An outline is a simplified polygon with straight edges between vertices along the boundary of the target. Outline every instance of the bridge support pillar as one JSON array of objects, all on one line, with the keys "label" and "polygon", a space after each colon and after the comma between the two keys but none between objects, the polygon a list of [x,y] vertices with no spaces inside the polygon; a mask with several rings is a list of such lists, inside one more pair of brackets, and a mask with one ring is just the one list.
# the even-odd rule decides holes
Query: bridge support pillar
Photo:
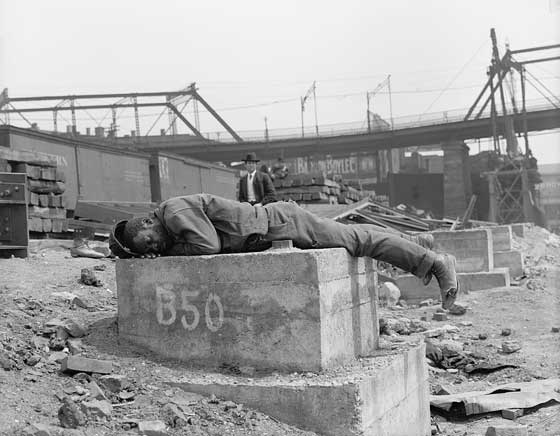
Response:
[{"label": "bridge support pillar", "polygon": [[472,194],[472,188],[468,155],[469,155],[469,149],[462,141],[458,141],[452,144],[445,144],[443,161],[444,171],[444,185],[443,189],[444,195],[444,215],[451,217],[463,216],[464,213]]}]

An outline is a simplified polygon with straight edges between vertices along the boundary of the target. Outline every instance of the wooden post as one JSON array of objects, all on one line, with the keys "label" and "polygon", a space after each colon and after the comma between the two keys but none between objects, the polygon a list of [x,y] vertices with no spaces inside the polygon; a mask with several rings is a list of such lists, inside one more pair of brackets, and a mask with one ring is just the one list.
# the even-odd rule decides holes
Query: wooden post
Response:
[{"label": "wooden post", "polygon": [[487,174],[489,191],[489,202],[488,217],[488,221],[494,222],[498,222],[497,211],[497,204],[496,183],[495,185],[496,179],[496,175],[491,173]]}]

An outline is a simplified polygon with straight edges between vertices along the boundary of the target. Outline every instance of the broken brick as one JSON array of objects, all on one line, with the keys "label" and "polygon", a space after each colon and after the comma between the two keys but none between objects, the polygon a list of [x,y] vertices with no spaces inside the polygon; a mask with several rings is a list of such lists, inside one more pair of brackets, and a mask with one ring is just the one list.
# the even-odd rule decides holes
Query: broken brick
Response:
[{"label": "broken brick", "polygon": [[506,410],[502,410],[502,418],[510,420],[514,420],[519,417],[523,416],[524,412],[524,409],[504,409]]},{"label": "broken brick", "polygon": [[77,356],[69,356],[61,362],[61,372],[80,372],[91,373],[110,374],[112,371],[112,362],[108,361],[101,360],[88,358]]},{"label": "broken brick", "polygon": [[112,414],[113,410],[112,404],[106,400],[95,400],[85,401],[81,403],[81,408],[84,413],[88,416],[102,417],[101,418],[110,416]]},{"label": "broken brick", "polygon": [[58,416],[61,426],[65,428],[76,428],[81,425],[84,425],[86,421],[86,418],[84,414],[76,404],[68,397],[63,398],[63,404],[60,408],[58,412]]},{"label": "broken brick", "polygon": [[142,421],[138,422],[138,431],[140,435],[149,436],[167,436],[168,434],[166,431],[166,426],[164,422],[159,420],[153,421]]},{"label": "broken brick", "polygon": [[99,381],[102,386],[113,393],[117,393],[123,390],[129,386],[129,382],[126,376],[117,374],[110,374],[112,375],[107,375],[100,377]]},{"label": "broken brick", "polygon": [[437,312],[433,314],[433,318],[432,319],[436,321],[444,321],[448,319],[446,314],[445,313]]},{"label": "broken brick", "polygon": [[521,349],[521,344],[517,341],[504,341],[502,344],[502,352],[507,353],[512,353],[517,351]]},{"label": "broken brick", "polygon": [[162,409],[162,415],[166,423],[173,428],[183,427],[188,424],[188,419],[182,411],[174,404],[168,402]]},{"label": "broken brick", "polygon": [[105,394],[101,388],[99,387],[95,381],[92,381],[87,384],[87,388],[90,393],[91,398],[93,398],[97,400],[107,400],[107,398]]}]

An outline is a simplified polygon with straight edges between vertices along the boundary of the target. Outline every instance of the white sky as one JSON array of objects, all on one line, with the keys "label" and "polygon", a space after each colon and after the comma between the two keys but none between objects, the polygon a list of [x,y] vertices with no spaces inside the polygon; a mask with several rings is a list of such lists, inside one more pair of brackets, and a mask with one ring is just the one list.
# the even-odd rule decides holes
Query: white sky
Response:
[{"label": "white sky", "polygon": [[[489,30],[495,27],[502,55],[507,41],[513,49],[560,43],[560,0],[472,0],[461,2],[445,0],[345,1],[266,0],[206,1],[52,0],[0,0],[0,88],[8,87],[11,97],[43,95],[176,90],[196,81],[200,93],[242,137],[247,130],[263,130],[266,116],[270,130],[290,128],[299,129],[301,125],[299,97],[304,95],[313,81],[317,80],[317,111],[320,125],[355,122],[365,124],[366,92],[372,90],[391,73],[393,115],[397,123],[401,117],[447,111],[449,116],[465,114],[485,82],[491,53]],[[560,162],[560,133],[531,136],[533,152],[541,162]],[[526,66],[560,99],[560,61]],[[373,111],[389,119],[389,101],[385,90],[373,99]],[[141,129],[145,133],[160,111],[156,108],[142,110]],[[121,135],[134,128],[132,111],[120,113],[119,124]],[[29,115],[43,129],[52,129],[51,113]],[[86,113],[78,112],[78,126],[81,131],[97,125]],[[219,130],[217,124],[202,115],[201,130],[207,132]],[[314,124],[313,107],[310,101],[305,114],[306,127]],[[542,96],[529,87],[528,100],[544,100]],[[542,56],[560,55],[558,51],[541,52]],[[26,125],[12,115],[12,124]],[[193,120],[188,106],[185,115]],[[98,122],[103,114],[93,113]],[[101,125],[109,126],[108,116]],[[60,120],[59,130],[67,123]],[[470,148],[478,152],[478,144]]]}]

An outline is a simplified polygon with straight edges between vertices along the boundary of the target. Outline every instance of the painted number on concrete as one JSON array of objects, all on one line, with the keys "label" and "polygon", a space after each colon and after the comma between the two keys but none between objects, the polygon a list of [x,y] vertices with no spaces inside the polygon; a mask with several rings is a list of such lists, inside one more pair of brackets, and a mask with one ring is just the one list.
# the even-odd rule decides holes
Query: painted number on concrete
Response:
[{"label": "painted number on concrete", "polygon": [[[172,287],[169,285],[156,286],[156,315],[158,323],[162,325],[170,325],[177,321],[177,311],[176,307],[177,299],[176,293],[172,291]],[[185,330],[191,331],[196,329],[200,322],[200,310],[192,303],[190,299],[198,296],[200,291],[191,291],[183,290],[180,294],[181,299],[180,304],[180,309],[183,313],[180,319],[181,324]],[[224,320],[224,313],[222,304],[219,296],[213,293],[209,293],[205,303],[204,312],[205,322],[208,329],[212,332],[216,332],[222,327]],[[215,308],[214,315],[210,312],[213,307]]]}]

